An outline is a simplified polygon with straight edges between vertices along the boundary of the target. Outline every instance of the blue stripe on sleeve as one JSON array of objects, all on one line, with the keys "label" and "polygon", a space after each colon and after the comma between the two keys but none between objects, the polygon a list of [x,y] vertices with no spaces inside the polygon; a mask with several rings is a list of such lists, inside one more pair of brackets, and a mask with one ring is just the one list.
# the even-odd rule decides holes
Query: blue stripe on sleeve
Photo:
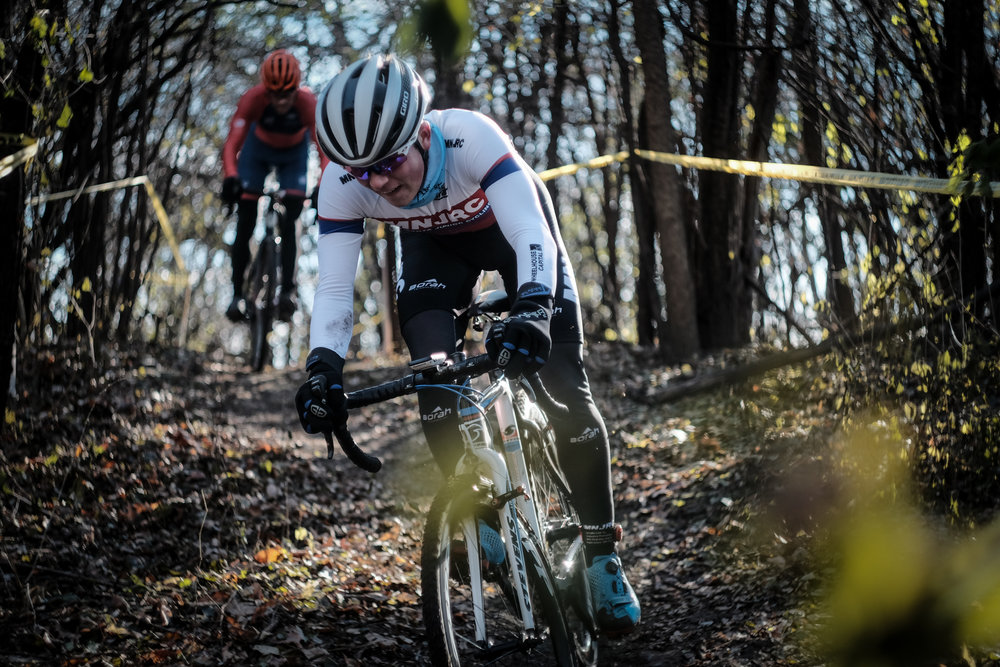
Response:
[{"label": "blue stripe on sleeve", "polygon": [[517,171],[519,167],[516,161],[511,155],[507,155],[494,165],[482,180],[480,184],[482,189],[485,190],[491,185],[506,176]]},{"label": "blue stripe on sleeve", "polygon": [[359,234],[363,233],[364,219],[348,220],[339,220],[318,218],[319,230],[320,235],[332,233],[354,233]]}]

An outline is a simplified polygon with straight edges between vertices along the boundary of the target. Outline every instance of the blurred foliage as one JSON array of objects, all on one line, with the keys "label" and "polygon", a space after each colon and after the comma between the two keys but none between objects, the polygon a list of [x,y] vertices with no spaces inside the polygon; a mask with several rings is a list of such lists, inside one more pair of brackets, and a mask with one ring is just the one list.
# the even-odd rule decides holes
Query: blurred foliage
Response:
[{"label": "blurred foliage", "polygon": [[471,43],[472,29],[469,0],[422,0],[413,14],[404,21],[400,28],[400,42],[402,49],[411,52],[419,52],[424,44],[428,44],[437,61],[449,66],[458,62],[465,56]]},{"label": "blurred foliage", "polygon": [[910,462],[918,434],[901,421],[877,416],[846,430],[839,440],[839,501],[835,502],[824,537],[818,541],[820,550],[834,565],[822,606],[823,620],[812,631],[818,650],[832,660],[829,664],[856,667],[893,667],[952,664],[977,665],[975,657],[995,656],[990,647],[1000,644],[1000,521],[973,531],[958,531],[926,515],[911,481]]}]

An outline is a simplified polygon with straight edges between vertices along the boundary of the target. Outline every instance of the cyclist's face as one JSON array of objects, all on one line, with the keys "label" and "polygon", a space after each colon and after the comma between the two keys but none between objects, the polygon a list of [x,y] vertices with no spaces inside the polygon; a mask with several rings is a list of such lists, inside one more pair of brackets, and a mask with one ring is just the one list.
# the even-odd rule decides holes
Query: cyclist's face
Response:
[{"label": "cyclist's face", "polygon": [[[371,173],[366,181],[358,178],[358,182],[367,187],[393,205],[401,207],[409,203],[413,200],[422,184],[424,176],[424,162],[422,152],[414,145],[410,147],[406,160],[389,171],[378,174]],[[417,140],[426,151],[430,145],[430,128],[427,122],[423,122],[419,131]]]},{"label": "cyclist's face", "polygon": [[290,111],[295,101],[297,94],[297,89],[291,91],[279,92],[269,91],[269,98],[271,104],[279,114],[284,114]]}]

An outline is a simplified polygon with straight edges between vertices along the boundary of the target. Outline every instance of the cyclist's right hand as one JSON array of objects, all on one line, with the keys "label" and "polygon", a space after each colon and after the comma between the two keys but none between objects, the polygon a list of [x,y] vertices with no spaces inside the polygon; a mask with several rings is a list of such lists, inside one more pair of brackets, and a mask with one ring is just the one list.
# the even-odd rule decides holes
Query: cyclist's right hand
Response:
[{"label": "cyclist's right hand", "polygon": [[222,189],[220,194],[222,202],[230,207],[237,203],[242,193],[242,186],[239,177],[235,176],[229,176],[223,179]]},{"label": "cyclist's right hand", "polygon": [[309,434],[328,433],[347,423],[346,401],[343,390],[343,373],[344,359],[334,351],[323,347],[313,349],[308,356],[306,367],[310,377],[297,391],[295,399],[297,412],[303,429]]}]

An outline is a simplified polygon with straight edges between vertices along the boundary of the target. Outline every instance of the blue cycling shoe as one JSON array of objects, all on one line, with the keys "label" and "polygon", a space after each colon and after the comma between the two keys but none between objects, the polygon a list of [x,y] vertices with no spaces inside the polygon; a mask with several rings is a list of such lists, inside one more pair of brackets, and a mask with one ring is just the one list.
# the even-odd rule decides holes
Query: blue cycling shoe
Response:
[{"label": "blue cycling shoe", "polygon": [[498,565],[504,562],[506,555],[506,551],[500,534],[493,528],[481,519],[478,522],[479,539],[481,551],[485,559],[492,565]]},{"label": "blue cycling shoe", "polygon": [[586,571],[599,627],[605,634],[613,637],[627,634],[633,631],[641,617],[640,605],[632,587],[627,580],[619,556],[615,553],[596,557]]}]

